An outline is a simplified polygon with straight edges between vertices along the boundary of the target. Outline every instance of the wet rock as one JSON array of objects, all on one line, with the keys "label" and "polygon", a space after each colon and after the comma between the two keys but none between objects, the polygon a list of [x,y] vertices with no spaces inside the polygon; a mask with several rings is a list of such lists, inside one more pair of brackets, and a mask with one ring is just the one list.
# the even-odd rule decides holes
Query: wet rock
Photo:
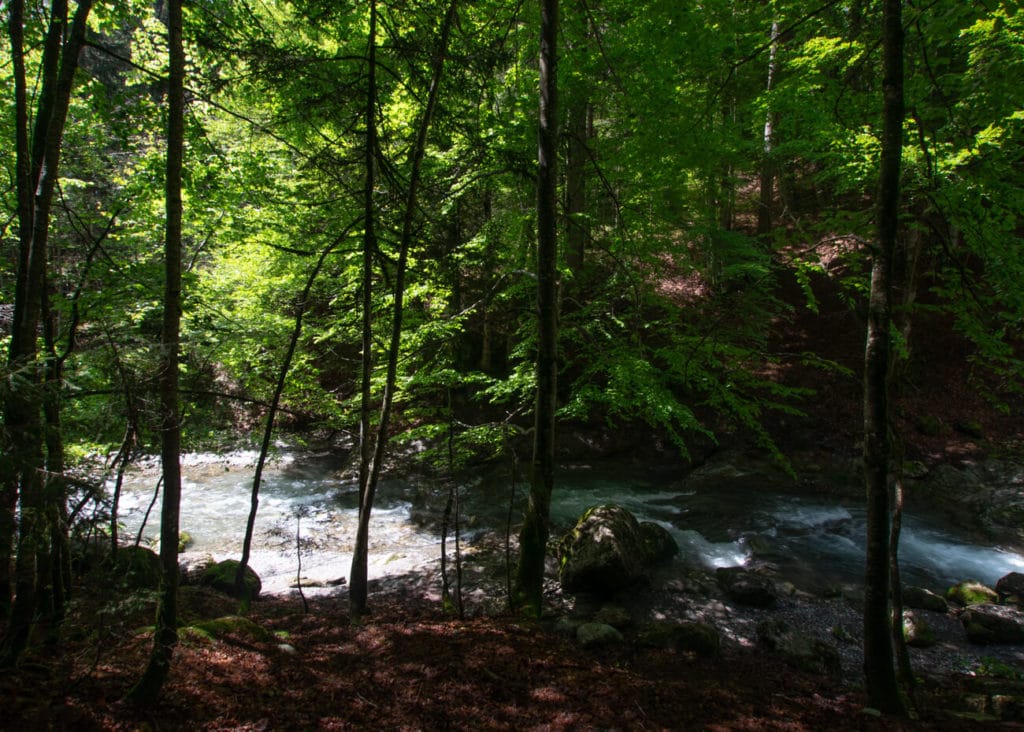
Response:
[{"label": "wet rock", "polygon": [[998,602],[998,593],[977,580],[966,580],[948,589],[946,593],[946,599],[959,605],[966,606]]},{"label": "wet rock", "polygon": [[927,610],[935,612],[944,613],[948,611],[948,602],[942,597],[926,589],[913,586],[903,587],[902,596],[903,606],[907,608]]},{"label": "wet rock", "polygon": [[590,649],[606,647],[623,643],[624,639],[620,631],[607,624],[593,622],[581,624],[577,629],[576,634],[577,640],[582,647]]},{"label": "wet rock", "polygon": [[773,606],[777,603],[772,581],[740,567],[718,568],[716,575],[719,584],[728,597],[739,604],[759,608],[768,608]]},{"label": "wet rock", "polygon": [[1024,597],[1024,573],[1015,572],[1011,572],[998,580],[995,589],[1001,601],[1005,602],[1011,601],[1017,604],[1021,604]]},{"label": "wet rock", "polygon": [[757,628],[758,641],[764,646],[777,654],[788,664],[796,668],[813,673],[823,674],[838,678],[841,674],[841,659],[837,648],[828,642],[791,629],[782,620],[770,619],[760,623]]},{"label": "wet rock", "polygon": [[613,503],[589,508],[581,517],[574,528],[563,537],[559,544],[560,578],[563,591],[571,593],[591,593],[598,596],[607,597],[638,583],[645,576],[644,569],[645,550],[643,536],[638,522],[629,511]]},{"label": "wet rock", "polygon": [[906,610],[903,614],[903,631],[905,640],[908,646],[919,648],[926,648],[934,645],[937,641],[934,631],[928,622],[921,616],[910,610]]},{"label": "wet rock", "polygon": [[645,521],[640,522],[639,526],[645,554],[645,565],[656,565],[670,562],[680,551],[678,544],[669,531],[660,524]]},{"label": "wet rock", "polygon": [[1024,612],[1011,606],[990,604],[978,604],[970,607],[962,613],[961,618],[969,639],[973,642],[987,644],[998,643],[1019,644],[1024,643]]}]

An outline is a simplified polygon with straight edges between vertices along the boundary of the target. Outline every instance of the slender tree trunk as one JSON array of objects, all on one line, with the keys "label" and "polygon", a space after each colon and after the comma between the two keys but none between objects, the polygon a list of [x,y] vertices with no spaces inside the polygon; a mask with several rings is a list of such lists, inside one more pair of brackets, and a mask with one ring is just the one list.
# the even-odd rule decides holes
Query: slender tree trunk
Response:
[{"label": "slender tree trunk", "polygon": [[184,135],[184,93],[185,59],[182,36],[182,0],[167,0],[169,58],[166,187],[165,284],[159,381],[161,416],[161,455],[164,490],[162,503],[160,557],[162,573],[152,651],[146,670],[126,698],[133,705],[145,706],[153,704],[157,699],[169,672],[174,649],[178,641],[177,628],[178,552],[181,486],[180,456],[181,436],[178,375],[180,343],[182,246],[182,178]]},{"label": "slender tree trunk", "polygon": [[301,334],[304,314],[308,306],[311,289],[317,278],[327,257],[348,233],[348,228],[344,234],[324,249],[308,277],[299,299],[293,329],[281,367],[267,415],[260,451],[255,469],[250,496],[250,509],[247,519],[241,554],[234,581],[236,595],[242,599],[243,610],[247,612],[251,599],[245,591],[245,575],[251,553],[251,549],[259,503],[259,496],[263,471],[270,447],[276,417],[294,354]]},{"label": "slender tree trunk", "polygon": [[[373,364],[373,318],[372,309],[373,259],[376,248],[376,211],[374,203],[374,191],[376,183],[377,129],[376,122],[377,91],[376,76],[376,40],[377,24],[376,1],[370,0],[370,26],[368,46],[368,72],[365,117],[366,132],[364,202],[364,226],[361,285],[361,316],[362,320],[361,349],[360,414],[359,449],[360,455],[358,476],[360,508],[366,503],[372,456],[372,434],[371,430],[372,408],[371,384]],[[353,556],[349,586],[350,606],[361,609],[366,607],[367,559]]]},{"label": "slender tree trunk", "polygon": [[[17,0],[10,6],[9,25],[15,81],[16,188],[18,193],[19,248],[14,311],[8,361],[15,384],[4,404],[4,421],[12,443],[8,463],[0,474],[0,501],[4,518],[0,519],[0,561],[4,564],[0,574],[0,607],[10,619],[0,658],[0,666],[14,663],[26,646],[38,608],[39,590],[47,592],[53,577],[48,557],[50,507],[46,488],[44,448],[46,443],[40,407],[45,401],[37,342],[46,285],[46,267],[50,213],[58,176],[62,138],[92,0],[79,1],[69,28],[67,0],[58,0],[51,5],[49,26],[45,42],[33,137],[29,142],[27,97],[24,61],[24,4]],[[20,505],[14,575],[14,601],[10,602],[10,549],[13,543],[14,505]]]},{"label": "slender tree trunk", "polygon": [[885,713],[905,714],[895,674],[890,619],[890,575],[891,503],[889,479],[892,449],[888,401],[891,356],[892,288],[893,258],[897,243],[902,145],[903,97],[903,35],[901,21],[901,0],[885,0],[883,21],[884,101],[878,216],[878,241],[872,264],[867,337],[865,351],[864,400],[864,455],[867,501],[867,529],[864,620],[864,667],[869,703]]},{"label": "slender tree trunk", "polygon": [[[772,155],[773,142],[774,112],[769,105],[765,120],[763,135],[763,155],[760,184],[757,230],[758,235],[765,235],[770,232],[773,224],[772,215],[772,206],[774,195],[774,161]],[[779,29],[778,19],[772,21],[767,74],[766,92],[772,92],[776,71]]]},{"label": "slender tree trunk", "polygon": [[417,215],[418,193],[428,133],[437,102],[451,31],[455,21],[457,1],[451,0],[442,23],[440,39],[426,104],[419,123],[416,140],[411,152],[411,166],[403,216],[403,223],[395,275],[393,315],[389,346],[384,390],[374,446],[365,488],[361,490],[361,500],[349,587],[350,607],[352,615],[358,617],[367,611],[369,522],[386,447],[391,409],[397,384],[397,370],[401,341],[406,267]]},{"label": "slender tree trunk", "polygon": [[554,483],[555,416],[557,397],[557,154],[558,128],[557,103],[557,50],[558,0],[541,0],[540,78],[540,105],[538,138],[537,235],[537,306],[538,328],[537,377],[533,452],[528,504],[520,534],[520,555],[513,593],[514,603],[520,611],[536,616],[541,614],[544,568],[549,527],[550,504]]}]

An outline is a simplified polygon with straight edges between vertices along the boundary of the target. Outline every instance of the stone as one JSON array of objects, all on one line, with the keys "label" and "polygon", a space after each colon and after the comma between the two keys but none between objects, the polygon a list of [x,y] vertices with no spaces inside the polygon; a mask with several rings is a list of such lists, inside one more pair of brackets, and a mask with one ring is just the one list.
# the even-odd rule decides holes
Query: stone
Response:
[{"label": "stone", "polygon": [[1020,604],[1020,598],[1024,598],[1024,573],[1016,572],[1011,572],[998,580],[995,589],[1001,600],[1005,602],[1009,598],[1017,598],[1017,604]]},{"label": "stone", "polygon": [[632,619],[628,611],[623,607],[616,605],[605,605],[594,615],[593,622],[610,625],[620,630],[630,625]]},{"label": "stone", "polygon": [[638,583],[645,577],[645,564],[646,552],[640,527],[634,516],[620,505],[609,504],[592,507],[585,512],[574,527],[559,542],[560,579],[563,591],[570,593],[589,593],[602,597],[609,597]]},{"label": "stone", "polygon": [[645,564],[653,566],[670,562],[680,551],[679,545],[669,531],[663,526],[653,522],[646,521],[639,524],[645,555]]},{"label": "stone", "polygon": [[903,587],[902,596],[902,601],[905,608],[928,610],[934,612],[944,613],[948,612],[948,602],[942,597],[924,588],[912,586]]},{"label": "stone", "polygon": [[235,636],[249,641],[266,642],[273,642],[277,640],[273,633],[248,618],[235,615],[230,615],[213,619],[200,621],[193,623],[192,627],[201,631],[216,639],[222,639],[229,636]]},{"label": "stone", "polygon": [[699,622],[679,622],[663,620],[646,623],[638,632],[636,641],[639,646],[651,648],[659,648],[692,653],[704,657],[717,656],[720,652],[721,641],[719,633],[713,626]]},{"label": "stone", "polygon": [[162,569],[159,557],[153,550],[146,547],[132,545],[119,548],[113,563],[113,572],[122,578],[129,587],[136,589],[158,589],[162,575]]},{"label": "stone", "polygon": [[759,608],[768,608],[774,606],[776,602],[772,581],[740,567],[718,568],[716,575],[719,584],[728,597],[737,603],[742,605]]},{"label": "stone", "polygon": [[238,561],[229,559],[214,564],[206,568],[200,577],[200,584],[211,587],[237,599],[250,601],[258,597],[262,587],[261,579],[253,569],[247,566],[244,573],[243,589],[240,597],[235,587],[235,577],[239,565]]},{"label": "stone", "polygon": [[993,643],[1024,644],[1024,612],[1012,606],[991,604],[977,604],[966,609],[961,615],[961,620],[971,642],[986,644]]},{"label": "stone", "polygon": [[910,610],[905,610],[903,614],[903,631],[905,640],[908,646],[919,648],[924,648],[932,646],[937,642],[934,631],[930,625],[924,618]]},{"label": "stone", "polygon": [[949,588],[946,593],[946,599],[959,605],[964,606],[998,602],[998,593],[977,580],[966,580]]},{"label": "stone", "polygon": [[576,634],[577,640],[582,647],[590,649],[606,647],[623,643],[624,639],[621,632],[606,623],[582,623],[577,629]]},{"label": "stone", "polygon": [[842,672],[840,655],[836,647],[827,641],[790,629],[785,623],[777,618],[760,622],[757,628],[757,636],[760,643],[777,654],[789,665],[795,668],[812,673],[822,674],[835,678],[840,677]]}]

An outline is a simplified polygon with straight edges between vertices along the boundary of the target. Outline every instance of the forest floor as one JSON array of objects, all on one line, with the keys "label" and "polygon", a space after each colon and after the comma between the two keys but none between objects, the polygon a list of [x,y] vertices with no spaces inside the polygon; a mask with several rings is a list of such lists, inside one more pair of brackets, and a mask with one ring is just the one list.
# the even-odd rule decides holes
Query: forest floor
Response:
[{"label": "forest floor", "polygon": [[460,620],[444,615],[438,602],[390,583],[371,594],[372,614],[352,623],[344,594],[309,599],[308,613],[299,597],[270,596],[255,601],[247,618],[212,628],[196,619],[235,613],[238,603],[210,590],[183,587],[182,613],[192,625],[183,630],[163,696],[155,707],[141,712],[126,705],[122,699],[144,666],[151,646],[152,631],[132,624],[152,617],[152,601],[82,597],[61,646],[33,651],[13,674],[0,675],[1,728],[15,730],[301,730],[305,729],[400,730],[686,730],[984,729],[1024,727],[940,711],[983,679],[962,673],[922,687],[926,713],[921,721],[901,721],[869,713],[861,690],[849,681],[796,670],[758,647],[724,642],[721,654],[709,658],[628,643],[601,651],[584,651],[543,624],[495,614]]}]

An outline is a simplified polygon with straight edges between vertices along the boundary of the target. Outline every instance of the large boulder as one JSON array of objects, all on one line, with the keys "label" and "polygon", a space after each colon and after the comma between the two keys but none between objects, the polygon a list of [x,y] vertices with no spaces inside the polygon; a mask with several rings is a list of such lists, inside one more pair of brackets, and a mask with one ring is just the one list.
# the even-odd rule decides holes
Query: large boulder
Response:
[{"label": "large boulder", "polygon": [[913,586],[908,586],[903,588],[902,595],[902,601],[905,608],[928,610],[933,612],[946,613],[949,608],[946,599],[924,588]]},{"label": "large boulder", "polygon": [[976,580],[965,580],[949,588],[946,593],[946,599],[959,605],[966,606],[998,602],[998,594],[991,588]]},{"label": "large boulder", "polygon": [[153,550],[146,547],[131,545],[118,548],[112,567],[113,574],[122,578],[127,586],[133,589],[158,589],[162,575],[162,568],[159,557]]},{"label": "large boulder", "polygon": [[607,624],[593,622],[581,624],[576,631],[577,640],[582,647],[590,649],[612,646],[622,644],[624,639],[619,630]]},{"label": "large boulder", "polygon": [[776,599],[773,582],[769,579],[756,574],[741,567],[727,567],[716,570],[716,577],[720,586],[728,597],[738,604],[759,608],[769,608],[775,605]]},{"label": "large boulder", "polygon": [[639,524],[645,555],[644,559],[646,564],[655,565],[670,562],[680,551],[679,545],[669,531],[663,526],[653,522],[646,521]]},{"label": "large boulder", "polygon": [[607,597],[636,584],[643,578],[647,556],[643,534],[636,519],[628,510],[613,504],[591,507],[581,517],[574,528],[563,537],[559,545],[560,579],[563,590],[570,593],[588,593]]},{"label": "large boulder", "polygon": [[1024,573],[1016,572],[1011,572],[998,580],[995,589],[999,596],[1001,601],[1006,602],[1013,602],[1017,604],[1024,604]]},{"label": "large boulder", "polygon": [[989,604],[978,604],[967,608],[960,616],[970,641],[977,643],[996,643],[1019,644],[1024,643],[1024,612],[1012,606]]},{"label": "large boulder", "polygon": [[915,613],[911,610],[905,610],[903,614],[903,631],[905,640],[907,645],[912,647],[923,648],[933,646],[937,641],[934,631],[928,622],[920,615]]},{"label": "large boulder", "polygon": [[247,566],[244,573],[242,593],[236,591],[235,578],[239,565],[238,560],[225,560],[211,565],[204,570],[199,580],[201,585],[211,587],[228,595],[244,601],[254,600],[259,594],[262,588],[262,583],[256,572]]},{"label": "large boulder", "polygon": [[713,626],[700,622],[678,622],[663,620],[646,623],[637,634],[637,644],[644,647],[661,648],[693,653],[705,657],[717,656],[720,652],[721,640],[719,633]]}]

